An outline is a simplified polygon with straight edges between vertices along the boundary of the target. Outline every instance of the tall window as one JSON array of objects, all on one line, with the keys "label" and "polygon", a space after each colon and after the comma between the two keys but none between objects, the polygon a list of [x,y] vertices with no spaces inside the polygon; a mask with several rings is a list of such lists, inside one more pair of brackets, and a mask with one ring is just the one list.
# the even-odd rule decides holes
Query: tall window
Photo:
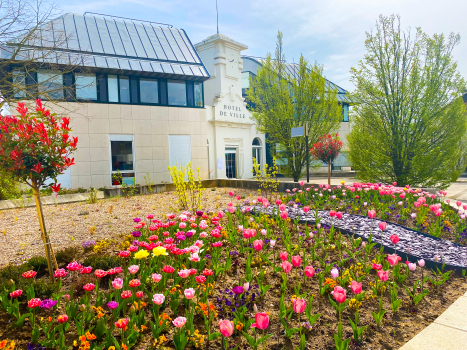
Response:
[{"label": "tall window", "polygon": [[256,159],[256,162],[260,167],[261,170],[261,144],[259,138],[255,138],[252,143],[252,158],[255,159]]},{"label": "tall window", "polygon": [[111,182],[112,186],[120,185],[122,184],[131,185],[134,183],[135,171],[134,163],[135,165],[134,150],[134,135],[109,135],[110,146],[111,172]]},{"label": "tall window", "polygon": [[194,106],[199,107],[203,107],[203,83],[201,82],[194,82]]},{"label": "tall window", "polygon": [[130,86],[129,77],[125,76],[120,76],[119,79],[120,102],[123,103],[130,103]]},{"label": "tall window", "polygon": [[63,75],[59,71],[51,70],[37,70],[37,78],[39,94],[41,99],[51,100],[55,100],[64,99],[63,79]]},{"label": "tall window", "polygon": [[158,91],[158,81],[156,80],[144,79],[140,79],[140,102],[143,103],[149,103],[156,104],[159,102]]},{"label": "tall window", "polygon": [[26,84],[26,76],[24,71],[22,70],[14,70],[13,73],[13,85],[14,97],[17,98],[22,98],[26,97],[26,90],[25,92]]},{"label": "tall window", "polygon": [[186,91],[186,85],[184,81],[180,81],[170,80],[168,82],[168,104],[170,105],[181,106],[186,106],[187,104]]},{"label": "tall window", "polygon": [[342,109],[343,117],[343,122],[349,122],[349,106],[348,104],[344,104]]},{"label": "tall window", "polygon": [[109,102],[119,102],[118,82],[118,78],[117,75],[109,75],[107,76],[108,82],[108,92]]},{"label": "tall window", "polygon": [[86,100],[97,101],[97,89],[96,78],[95,74],[75,74],[76,97],[79,100]]}]

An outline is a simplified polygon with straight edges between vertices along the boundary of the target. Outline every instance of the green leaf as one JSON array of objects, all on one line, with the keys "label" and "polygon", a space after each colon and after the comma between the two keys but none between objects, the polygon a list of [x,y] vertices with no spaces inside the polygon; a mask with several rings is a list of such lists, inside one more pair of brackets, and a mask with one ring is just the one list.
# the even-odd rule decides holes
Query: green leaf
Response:
[{"label": "green leaf", "polygon": [[211,333],[209,337],[209,341],[215,340],[216,339],[221,336],[221,333],[219,332],[213,332],[215,333]]}]

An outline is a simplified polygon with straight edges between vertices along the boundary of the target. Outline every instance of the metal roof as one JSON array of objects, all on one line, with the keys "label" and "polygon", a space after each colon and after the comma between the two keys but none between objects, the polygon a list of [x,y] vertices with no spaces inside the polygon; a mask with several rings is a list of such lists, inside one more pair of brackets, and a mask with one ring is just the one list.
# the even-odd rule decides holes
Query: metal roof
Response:
[{"label": "metal roof", "polygon": [[[256,71],[265,59],[256,57],[246,56],[240,56],[244,60],[243,63],[244,68],[243,72],[247,71],[251,71],[251,73],[256,74]],[[349,98],[348,91],[333,83],[326,78],[327,87],[331,89],[337,89],[338,96],[338,101],[344,103],[353,103],[353,101]],[[285,68],[290,77],[297,80],[299,69],[299,64],[293,63],[285,63]],[[248,61],[252,62],[249,65]],[[244,61],[247,60],[247,62]]]},{"label": "metal roof", "polygon": [[[86,67],[92,67],[106,69],[136,71],[148,73],[189,76],[198,80],[206,80],[210,76],[184,30],[173,28],[169,25],[159,25],[155,23],[110,16],[104,17],[91,14],[83,14],[68,13],[47,23],[38,29],[38,34],[33,39],[26,41],[20,59],[29,59],[35,56],[39,62],[44,62],[60,64],[76,64]],[[8,58],[8,50],[2,49],[2,58]],[[48,51],[46,58],[42,58],[41,51]]]}]

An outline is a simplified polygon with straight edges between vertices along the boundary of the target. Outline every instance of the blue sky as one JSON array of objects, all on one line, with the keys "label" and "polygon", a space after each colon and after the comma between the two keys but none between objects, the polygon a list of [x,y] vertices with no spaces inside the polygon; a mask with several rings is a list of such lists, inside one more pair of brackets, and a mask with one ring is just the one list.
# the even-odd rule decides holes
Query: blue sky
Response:
[{"label": "blue sky", "polygon": [[[467,0],[287,0],[218,0],[219,12],[219,32],[250,47],[243,54],[263,57],[269,52],[274,53],[277,31],[281,30],[284,36],[285,52],[287,62],[298,61],[301,53],[312,63],[316,61],[323,66],[327,78],[351,92],[355,88],[350,81],[350,68],[356,65],[365,53],[364,44],[365,32],[374,29],[376,19],[381,15],[400,14],[403,28],[421,27],[427,34],[453,32],[461,34],[461,43],[454,51],[454,56],[459,65],[459,70],[463,77],[467,79]],[[199,42],[208,36],[216,33],[216,15],[215,0],[90,0],[72,1],[58,0],[63,12],[83,13],[87,11],[151,21],[169,23],[185,30],[193,43]]]}]

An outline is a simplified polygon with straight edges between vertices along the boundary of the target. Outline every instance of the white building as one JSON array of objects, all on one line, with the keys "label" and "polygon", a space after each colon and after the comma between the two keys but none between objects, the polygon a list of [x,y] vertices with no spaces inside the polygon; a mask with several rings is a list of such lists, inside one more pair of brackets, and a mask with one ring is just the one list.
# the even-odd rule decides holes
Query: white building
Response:
[{"label": "white building", "polygon": [[265,156],[265,135],[258,133],[250,112],[246,109],[246,103],[242,95],[242,79],[243,61],[240,53],[249,47],[220,34],[214,34],[194,46],[211,77],[204,84],[204,98],[207,122],[207,142],[209,158],[209,178],[231,178],[244,179],[253,177],[253,156],[259,164],[264,164]]}]

